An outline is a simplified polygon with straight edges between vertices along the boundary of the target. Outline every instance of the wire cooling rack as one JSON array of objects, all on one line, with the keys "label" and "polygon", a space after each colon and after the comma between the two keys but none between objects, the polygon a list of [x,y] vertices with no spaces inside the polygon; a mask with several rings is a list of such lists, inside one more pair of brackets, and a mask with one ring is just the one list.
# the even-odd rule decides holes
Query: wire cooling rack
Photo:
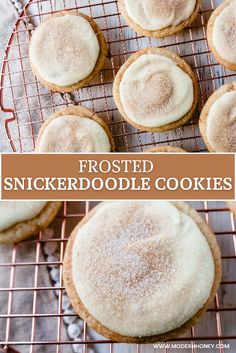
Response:
[{"label": "wire cooling rack", "polygon": [[[13,251],[9,253],[5,262],[0,257],[0,271],[5,273],[4,287],[0,287],[0,296],[5,296],[5,307],[0,310],[0,327],[4,327],[4,337],[1,338],[3,346],[9,346],[24,353],[45,352],[53,352],[57,353],[65,352],[66,347],[71,348],[72,341],[62,334],[63,326],[63,318],[66,314],[62,311],[62,298],[64,290],[62,275],[62,262],[67,240],[71,230],[95,204],[91,202],[64,202],[62,209],[51,227],[55,229],[55,237],[48,240],[40,233],[35,239],[14,246]],[[222,252],[223,272],[221,285],[213,304],[202,320],[183,337],[176,339],[174,343],[183,344],[192,344],[192,348],[178,350],[166,348],[154,349],[152,345],[122,345],[110,341],[91,333],[85,322],[81,348],[81,353],[87,353],[90,347],[97,353],[169,353],[182,352],[196,353],[200,352],[219,353],[234,353],[236,349],[236,275],[235,271],[236,253],[236,236],[235,219],[224,202],[196,202],[192,204],[209,224],[216,235]],[[40,277],[49,265],[58,266],[60,270],[59,279],[58,296],[55,295],[55,289],[53,283],[42,287]],[[57,243],[59,251],[59,261],[49,263],[42,257],[43,249],[45,242]],[[55,333],[47,340],[40,338],[38,325],[41,320],[47,320],[48,324],[55,325]],[[27,312],[24,306],[19,308],[15,311],[13,303],[19,293],[26,296],[30,295],[31,301],[30,305],[31,309]],[[17,333],[13,329],[20,318],[22,325],[27,324],[29,329],[26,341],[16,340]],[[53,296],[56,304],[49,311],[45,313],[39,302],[39,296],[43,296],[48,301],[49,295]],[[32,278],[32,285],[25,286],[24,278],[20,284],[18,280],[19,271],[28,271],[28,276]],[[33,258],[30,262],[22,256],[22,247],[29,247],[33,253]],[[204,344],[209,343],[216,345],[208,350],[200,350],[194,348],[194,344]],[[24,349],[20,350],[23,345]]]},{"label": "wire cooling rack", "polygon": [[[112,0],[30,0],[15,25],[6,50],[1,75],[1,85],[0,106],[2,110],[2,117],[0,121],[4,121],[6,136],[12,150],[18,152],[29,152],[34,150],[36,137],[43,122],[55,111],[70,104],[82,104],[94,110],[108,123],[116,144],[116,151],[140,152],[154,145],[163,144],[175,145],[184,148],[189,151],[205,151],[206,147],[199,132],[198,123],[199,114],[205,101],[214,90],[224,83],[235,78],[235,74],[222,68],[215,60],[209,50],[206,38],[206,25],[209,17],[213,10],[223,0],[202,0],[201,11],[193,24],[178,35],[162,39],[157,39],[141,37],[128,27],[118,10],[117,1]],[[178,54],[186,60],[194,70],[199,83],[200,93],[198,107],[191,121],[184,126],[170,132],[162,133],[152,133],[140,132],[122,119],[115,106],[112,94],[112,84],[115,75],[121,65],[135,51],[153,45],[162,46]],[[37,81],[30,68],[28,53],[29,42],[33,30],[45,17],[54,12],[66,9],[71,9],[80,11],[94,18],[104,33],[109,45],[109,54],[107,58],[105,67],[98,78],[87,87],[75,92],[71,95],[65,94],[52,93]]]}]

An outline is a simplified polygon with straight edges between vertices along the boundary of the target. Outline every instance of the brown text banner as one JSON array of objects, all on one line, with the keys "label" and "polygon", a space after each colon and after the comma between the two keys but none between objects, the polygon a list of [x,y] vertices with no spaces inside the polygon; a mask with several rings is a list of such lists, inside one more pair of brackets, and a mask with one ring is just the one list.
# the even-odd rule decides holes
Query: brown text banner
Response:
[{"label": "brown text banner", "polygon": [[37,199],[52,200],[90,200],[121,199],[138,199],[203,200],[235,200],[235,156],[231,154],[122,154],[112,154],[29,154],[6,154],[2,155],[1,195],[3,200]]}]

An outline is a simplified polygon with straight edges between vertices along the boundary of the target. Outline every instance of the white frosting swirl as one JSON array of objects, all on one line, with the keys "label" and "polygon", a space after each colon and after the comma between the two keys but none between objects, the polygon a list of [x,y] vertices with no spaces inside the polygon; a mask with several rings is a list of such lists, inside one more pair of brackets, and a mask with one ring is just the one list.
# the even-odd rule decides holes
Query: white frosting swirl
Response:
[{"label": "white frosting swirl", "polygon": [[221,58],[229,62],[229,63],[236,64],[236,0],[232,0],[226,8],[224,8],[216,18],[214,22],[212,37],[213,46]]},{"label": "white frosting swirl", "polygon": [[236,91],[233,91],[225,93],[219,98],[214,102],[209,110],[207,119],[206,130],[207,138],[211,146],[215,151],[224,152],[236,152]]},{"label": "white frosting swirl", "polygon": [[177,121],[186,115],[190,110],[193,104],[194,98],[194,92],[192,79],[177,65],[175,61],[163,55],[147,53],[142,55],[128,67],[123,76],[120,83],[120,96],[123,108],[128,118],[137,124],[146,127],[160,127]]},{"label": "white frosting swirl", "polygon": [[128,15],[131,19],[143,29],[152,31],[159,30],[172,26],[176,26],[182,22],[190,17],[194,10],[196,5],[196,0],[124,0],[125,7]]},{"label": "white frosting swirl", "polygon": [[41,201],[0,201],[0,231],[3,231],[18,223],[30,220],[34,218],[41,213],[41,212],[45,206],[46,206],[47,202]]},{"label": "white frosting swirl", "polygon": [[75,153],[82,152],[86,153],[93,152],[111,152],[111,147],[110,142],[107,134],[103,128],[94,120],[89,118],[72,115],[65,115],[53,119],[45,128],[38,142],[37,151],[40,152],[60,152]]},{"label": "white frosting swirl", "polygon": [[210,296],[214,278],[214,262],[212,254],[206,239],[192,218],[181,212],[171,202],[148,201],[150,202],[107,202],[102,204],[88,221],[79,228],[73,245],[72,262],[72,276],[78,294],[82,302],[91,315],[103,325],[113,331],[122,335],[142,337],[160,334],[179,327],[191,318],[200,310]]},{"label": "white frosting swirl", "polygon": [[30,47],[30,60],[42,79],[50,83],[62,86],[69,86],[79,82],[88,77],[94,69],[99,55],[100,49],[99,43],[96,34],[88,21],[84,17],[76,15],[72,13],[68,13],[61,16],[52,16],[49,20],[42,23],[35,31],[31,40]]}]

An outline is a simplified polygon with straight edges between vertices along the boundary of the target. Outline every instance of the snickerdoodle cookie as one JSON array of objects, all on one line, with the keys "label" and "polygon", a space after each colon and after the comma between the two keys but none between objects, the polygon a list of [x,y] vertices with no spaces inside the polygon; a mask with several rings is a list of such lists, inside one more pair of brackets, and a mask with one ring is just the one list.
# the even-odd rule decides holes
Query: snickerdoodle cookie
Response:
[{"label": "snickerdoodle cookie", "polygon": [[36,144],[36,152],[50,152],[55,153],[64,152],[71,153],[110,152],[114,150],[114,143],[107,124],[92,111],[82,106],[75,106],[71,107],[65,108],[53,114],[41,127]]},{"label": "snickerdoodle cookie", "polygon": [[32,69],[37,78],[46,86],[53,91],[68,92],[78,89],[88,84],[98,73],[102,68],[104,64],[107,51],[107,46],[106,41],[101,31],[95,22],[91,18],[84,14],[72,11],[63,11],[47,17],[37,28],[33,34],[30,44],[29,55]]},{"label": "snickerdoodle cookie", "polygon": [[37,234],[41,230],[45,228],[49,225],[56,215],[61,205],[61,202],[33,201],[0,201],[0,243],[15,243],[23,240],[31,236]]},{"label": "snickerdoodle cookie", "polygon": [[225,0],[212,14],[208,23],[207,35],[209,46],[215,57],[218,62],[227,68],[231,70],[236,71],[236,0]]},{"label": "snickerdoodle cookie", "polygon": [[122,201],[102,203],[90,212],[77,226],[69,239],[64,260],[64,283],[73,306],[80,316],[93,328],[102,335],[116,341],[134,343],[145,343],[172,339],[188,330],[193,325],[197,323],[211,303],[216,293],[221,275],[221,263],[220,254],[215,237],[199,214],[185,203],[181,202],[166,202],[162,201],[136,202]]},{"label": "snickerdoodle cookie", "polygon": [[138,34],[153,37],[163,37],[171,35],[180,31],[191,24],[197,16],[200,6],[201,0],[118,0],[119,8],[126,21]]},{"label": "snickerdoodle cookie", "polygon": [[208,148],[212,152],[236,152],[236,82],[232,82],[225,85],[213,93],[206,103],[201,113],[199,124],[200,130],[203,137],[204,141]]},{"label": "snickerdoodle cookie", "polygon": [[152,47],[137,52],[130,57],[119,70],[116,76],[113,89],[114,98],[117,106],[124,119],[134,126],[144,131],[155,131],[160,132],[170,130],[178,127],[186,123],[191,117],[196,107],[198,98],[198,87],[195,75],[187,63],[175,54],[164,49]]}]

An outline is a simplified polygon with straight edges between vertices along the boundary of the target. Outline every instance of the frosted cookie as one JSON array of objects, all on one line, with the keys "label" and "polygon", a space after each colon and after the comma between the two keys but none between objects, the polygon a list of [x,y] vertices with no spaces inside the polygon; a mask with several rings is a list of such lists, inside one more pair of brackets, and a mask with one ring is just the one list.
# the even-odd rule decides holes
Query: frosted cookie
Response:
[{"label": "frosted cookie", "polygon": [[72,304],[79,315],[94,329],[103,336],[115,341],[133,343],[148,343],[164,340],[168,340],[182,334],[198,321],[212,302],[219,284],[221,273],[220,253],[214,236],[197,212],[184,203],[180,202],[162,202],[158,201],[140,202],[104,202],[91,211],[73,231],[67,246],[64,262],[64,283]]},{"label": "frosted cookie", "polygon": [[219,89],[213,93],[206,103],[201,113],[199,124],[200,130],[206,145],[211,152],[236,152],[236,82],[232,82],[223,86]]},{"label": "frosted cookie", "polygon": [[70,92],[80,88],[88,84],[98,73],[102,68],[104,64],[107,51],[106,41],[101,31],[95,22],[89,17],[81,13],[70,11],[63,11],[47,17],[37,28],[34,32],[30,43],[29,56],[32,69],[37,78],[46,86],[53,91],[66,92]]},{"label": "frosted cookie", "polygon": [[186,153],[188,152],[183,149],[175,146],[163,145],[165,146],[161,145],[163,146],[157,146],[151,149],[145,151],[145,153],[176,153]]},{"label": "frosted cookie", "polygon": [[226,0],[213,12],[208,23],[207,34],[208,41],[210,49],[213,53],[217,61],[222,65],[231,70],[236,71],[236,0]]},{"label": "frosted cookie", "polygon": [[101,119],[93,112],[81,106],[75,106],[63,109],[53,114],[42,126],[39,132],[38,138],[36,142],[36,151],[41,153],[46,152],[65,152],[70,153],[111,152],[114,148],[114,143],[108,127],[105,122]]},{"label": "frosted cookie", "polygon": [[163,37],[171,35],[180,31],[191,24],[197,16],[200,6],[201,0],[118,0],[119,8],[121,13],[130,27],[134,29],[138,34],[153,37]]},{"label": "frosted cookie", "polygon": [[45,228],[49,225],[56,215],[61,205],[61,202],[33,201],[0,201],[0,243],[14,243],[19,242],[33,235],[35,235],[41,230]]},{"label": "frosted cookie", "polygon": [[117,106],[124,119],[134,126],[144,131],[156,131],[160,132],[170,130],[180,126],[187,122],[191,117],[196,107],[198,98],[198,86],[193,72],[186,62],[176,55],[164,49],[154,47],[142,50],[131,56],[120,69],[115,78],[113,90],[114,99]]}]

